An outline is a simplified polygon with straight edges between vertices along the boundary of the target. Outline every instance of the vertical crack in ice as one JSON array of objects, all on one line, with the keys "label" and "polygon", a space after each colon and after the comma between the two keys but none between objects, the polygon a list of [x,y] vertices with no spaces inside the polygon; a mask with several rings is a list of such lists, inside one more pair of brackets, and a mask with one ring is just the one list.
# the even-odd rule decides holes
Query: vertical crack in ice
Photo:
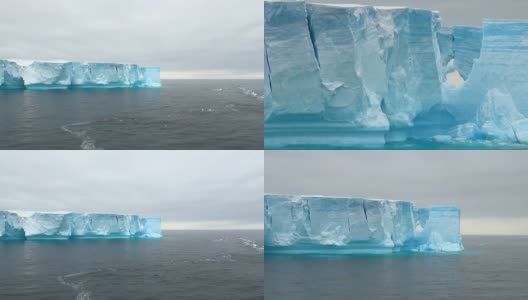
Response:
[{"label": "vertical crack in ice", "polygon": [[271,79],[271,68],[268,57],[267,52],[267,48],[265,45],[265,62],[267,65],[267,69],[269,70],[267,75],[268,79],[269,86],[270,90],[270,95],[273,91]]},{"label": "vertical crack in ice", "polygon": [[366,202],[367,201],[363,200],[363,210],[365,218],[367,225],[368,228],[368,219],[366,206]]},{"label": "vertical crack in ice", "polygon": [[310,39],[310,43],[314,52],[315,58],[318,66],[320,69],[320,63],[318,51],[317,47],[315,44],[315,34],[313,28],[311,24],[311,18],[305,9],[306,17],[307,28],[309,33]]}]

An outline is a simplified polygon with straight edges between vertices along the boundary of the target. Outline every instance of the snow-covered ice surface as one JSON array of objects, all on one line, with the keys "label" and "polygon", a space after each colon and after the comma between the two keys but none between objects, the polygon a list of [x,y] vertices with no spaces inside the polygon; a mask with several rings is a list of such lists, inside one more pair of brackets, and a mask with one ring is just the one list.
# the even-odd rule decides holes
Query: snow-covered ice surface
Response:
[{"label": "snow-covered ice surface", "polygon": [[[515,20],[484,20],[482,28],[462,26],[442,27],[440,13],[422,9],[399,7],[377,7],[365,5],[308,4],[303,1],[265,1],[265,51],[264,55],[265,75],[265,147],[269,149],[278,148],[345,148],[382,147],[390,143],[420,140],[450,147],[454,145],[483,145],[487,148],[526,145],[528,101],[528,21]],[[450,79],[455,73],[461,82],[455,84]]]},{"label": "snow-covered ice surface", "polygon": [[0,59],[0,89],[30,89],[39,90],[58,89],[81,88],[118,88],[147,87],[156,88],[161,86],[160,73],[160,67],[141,67],[135,64],[93,63],[66,62],[58,61],[44,62],[36,61],[6,60]]},{"label": "snow-covered ice surface", "polygon": [[463,250],[460,231],[460,210],[453,206],[436,206],[428,208],[415,208],[412,202],[402,201],[316,196],[301,196],[266,194],[264,198],[265,206],[265,254],[272,254],[389,254],[407,252],[457,252]]},{"label": "snow-covered ice surface", "polygon": [[161,238],[161,222],[160,218],[143,218],[136,215],[102,214],[96,213],[89,213],[83,214],[79,213],[57,212],[39,212],[17,211],[0,211],[0,240],[57,240],[80,239],[122,239]]}]

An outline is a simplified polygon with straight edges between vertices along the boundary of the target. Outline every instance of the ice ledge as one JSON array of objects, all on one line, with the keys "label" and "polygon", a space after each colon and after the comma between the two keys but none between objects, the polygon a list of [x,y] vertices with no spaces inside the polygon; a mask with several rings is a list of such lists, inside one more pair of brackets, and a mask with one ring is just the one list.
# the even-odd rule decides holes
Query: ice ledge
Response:
[{"label": "ice ledge", "polygon": [[435,206],[428,208],[416,208],[408,201],[318,196],[285,195],[266,194],[264,198],[265,206],[265,254],[328,254],[332,255],[349,254],[385,254],[415,252],[441,253],[446,252],[458,252],[463,250],[460,232],[460,210],[453,206]]},{"label": "ice ledge", "polygon": [[129,239],[162,238],[160,217],[150,217],[146,218],[135,215],[88,213],[50,212],[14,211],[0,211],[0,241],[7,240],[60,240],[83,239]]}]

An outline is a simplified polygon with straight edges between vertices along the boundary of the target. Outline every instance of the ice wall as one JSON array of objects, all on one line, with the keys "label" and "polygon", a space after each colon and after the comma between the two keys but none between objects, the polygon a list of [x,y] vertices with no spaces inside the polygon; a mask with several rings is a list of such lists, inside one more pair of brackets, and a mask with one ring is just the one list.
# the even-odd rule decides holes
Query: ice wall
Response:
[{"label": "ice wall", "polygon": [[17,212],[19,211],[0,211],[0,240],[57,240],[80,239],[128,239],[151,238],[161,238],[161,223],[160,218],[143,218],[136,215],[103,214],[91,213],[87,214],[73,213]]},{"label": "ice wall", "polygon": [[319,69],[311,39],[308,27],[307,15],[304,2],[265,2],[265,31],[264,38],[266,57],[269,67],[269,80],[272,92],[267,99],[266,114],[269,118],[293,115],[303,118],[318,118],[324,109],[325,95],[319,75]]},{"label": "ice wall", "polygon": [[133,64],[91,63],[65,62],[12,61],[6,60],[0,60],[0,89],[57,89],[80,88],[120,88],[143,87],[161,87],[159,67],[143,67]]},{"label": "ice wall", "polygon": [[438,15],[432,11],[403,8],[379,8],[360,6],[306,4],[303,2],[265,2],[265,43],[271,89],[272,112],[266,114],[279,119],[284,114],[323,114],[324,120],[346,122],[357,127],[367,127],[373,129],[387,130],[390,124],[395,127],[410,126],[415,115],[441,101],[441,86],[438,69],[442,65],[435,60],[439,50],[434,30],[439,26]]},{"label": "ice wall", "polygon": [[[483,24],[483,40],[479,58],[475,60],[471,71],[464,85],[451,91],[444,101],[449,110],[461,125],[456,128],[472,128],[464,135],[469,135],[471,140],[487,140],[511,143],[526,143],[528,104],[526,97],[528,90],[528,43],[525,35],[528,31],[528,21],[492,20],[485,20]],[[455,138],[461,136],[454,134]]]},{"label": "ice wall", "polygon": [[463,250],[459,226],[460,212],[458,208],[449,206],[442,206],[427,208],[415,208],[411,202],[405,201],[377,200],[315,196],[300,196],[267,194],[264,198],[265,206],[265,253],[318,254],[322,253],[333,254],[413,252],[450,252]]},{"label": "ice wall", "polygon": [[[322,147],[327,148],[381,145],[386,143],[403,141],[409,138],[448,143],[496,142],[501,143],[526,143],[528,123],[528,103],[525,99],[528,89],[528,62],[527,21],[485,20],[482,28],[462,26],[442,27],[439,12],[401,7],[375,7],[363,5],[307,4],[302,1],[265,1],[265,148],[298,147]],[[458,71],[462,87],[455,85],[447,79],[448,73]]]},{"label": "ice wall", "polygon": [[443,27],[436,33],[439,46],[440,56],[440,60],[443,67],[443,71],[444,75],[448,73],[453,71],[453,67],[452,60],[454,60],[454,51],[453,49],[454,45],[454,41],[453,28],[447,27]]}]

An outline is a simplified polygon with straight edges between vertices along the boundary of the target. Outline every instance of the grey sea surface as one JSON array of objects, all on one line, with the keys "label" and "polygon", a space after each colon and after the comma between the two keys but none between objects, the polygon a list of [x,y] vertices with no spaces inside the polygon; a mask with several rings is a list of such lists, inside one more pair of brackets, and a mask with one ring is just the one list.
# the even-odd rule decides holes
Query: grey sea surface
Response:
[{"label": "grey sea surface", "polygon": [[249,149],[254,150],[263,148],[263,80],[165,80],[161,89],[91,89],[39,91],[26,90],[8,91],[0,91],[0,149],[36,149],[40,150],[59,149],[162,149]]},{"label": "grey sea surface", "polygon": [[254,299],[263,299],[264,280],[263,232],[258,230],[252,231],[164,231],[163,239],[137,240],[100,240],[0,242],[0,299]]},{"label": "grey sea surface", "polygon": [[308,256],[265,256],[265,299],[438,299],[528,299],[528,293],[528,261],[526,254],[528,247],[528,236],[465,236],[463,240],[466,250],[459,254],[387,255],[327,256],[320,257]]}]

